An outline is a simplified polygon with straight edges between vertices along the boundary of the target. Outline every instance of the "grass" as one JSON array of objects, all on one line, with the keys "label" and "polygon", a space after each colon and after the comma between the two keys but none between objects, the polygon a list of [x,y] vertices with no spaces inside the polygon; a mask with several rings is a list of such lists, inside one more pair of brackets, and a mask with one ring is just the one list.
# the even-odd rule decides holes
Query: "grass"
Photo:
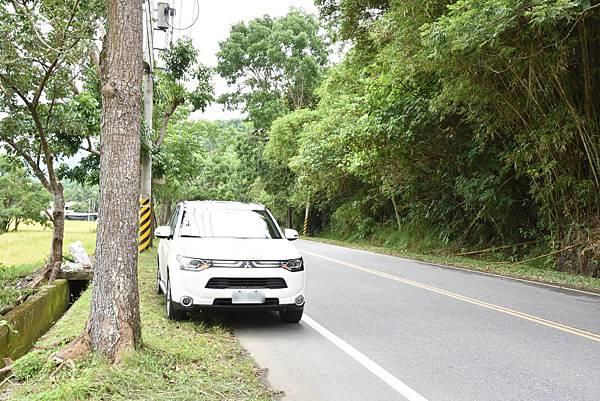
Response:
[{"label": "grass", "polygon": [[[48,227],[44,227],[38,224],[27,225],[21,224],[18,231],[14,232],[8,232],[0,235],[0,263],[9,266],[14,266],[26,264],[42,263],[44,259],[48,257],[52,235],[52,229]],[[68,253],[68,245],[80,239],[88,252],[91,254],[95,251],[96,222],[76,221],[65,221],[64,252]]]},{"label": "grass", "polygon": [[443,265],[453,266],[518,278],[595,292],[600,292],[600,278],[595,278],[558,271],[551,268],[549,264],[539,260],[526,263],[509,263],[500,261],[502,255],[494,254],[490,255],[486,258],[472,258],[464,256],[455,256],[448,252],[450,248],[440,245],[436,239],[427,237],[420,240],[414,235],[388,235],[384,231],[368,239],[341,240],[330,233],[325,233],[319,237],[303,238],[321,242],[395,256]]},{"label": "grass", "polygon": [[[42,266],[49,254],[52,235],[52,229],[38,224],[27,225],[21,224],[18,231],[0,234],[0,306],[14,303],[22,295],[32,292],[34,290],[19,290],[14,287],[14,283],[20,278],[28,275]],[[68,255],[68,246],[75,241],[80,240],[90,255],[95,251],[96,223],[83,221],[65,221],[64,253]]]},{"label": "grass", "polygon": [[88,289],[66,314],[36,345],[33,351],[16,361],[13,370],[14,377],[9,389],[8,399],[34,401],[117,400],[174,400],[271,400],[274,393],[263,385],[260,380],[261,370],[257,369],[230,331],[217,322],[203,320],[197,317],[188,321],[176,322],[168,321],[164,316],[162,296],[153,294],[155,275],[155,252],[148,252],[140,256],[139,271],[140,301],[143,336],[143,344],[139,349],[127,356],[122,364],[112,365],[99,357],[92,357],[77,363],[74,368],[64,367],[60,369],[50,360],[51,355],[80,333],[88,316],[91,293]]}]

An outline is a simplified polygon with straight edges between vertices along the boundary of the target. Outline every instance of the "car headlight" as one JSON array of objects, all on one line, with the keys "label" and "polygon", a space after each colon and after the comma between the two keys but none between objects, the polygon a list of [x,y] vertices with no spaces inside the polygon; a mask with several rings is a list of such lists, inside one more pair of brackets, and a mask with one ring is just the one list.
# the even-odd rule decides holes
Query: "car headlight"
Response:
[{"label": "car headlight", "polygon": [[177,259],[180,265],[180,269],[184,270],[193,271],[201,271],[210,268],[212,265],[212,261],[197,258],[193,258],[181,256],[177,256]]},{"label": "car headlight", "polygon": [[304,269],[303,261],[304,260],[302,258],[294,259],[283,261],[281,262],[280,266],[285,269],[292,272],[305,270]]}]

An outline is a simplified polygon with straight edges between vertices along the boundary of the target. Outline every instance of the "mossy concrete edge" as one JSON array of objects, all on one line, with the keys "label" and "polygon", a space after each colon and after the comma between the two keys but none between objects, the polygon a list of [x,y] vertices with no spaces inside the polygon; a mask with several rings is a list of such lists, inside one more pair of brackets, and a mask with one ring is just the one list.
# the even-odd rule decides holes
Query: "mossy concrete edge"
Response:
[{"label": "mossy concrete edge", "polygon": [[43,335],[63,314],[67,310],[69,302],[69,288],[67,280],[59,279],[44,288],[2,318],[6,322],[0,326],[0,367],[4,366],[4,358],[15,360],[29,351],[37,339]]}]

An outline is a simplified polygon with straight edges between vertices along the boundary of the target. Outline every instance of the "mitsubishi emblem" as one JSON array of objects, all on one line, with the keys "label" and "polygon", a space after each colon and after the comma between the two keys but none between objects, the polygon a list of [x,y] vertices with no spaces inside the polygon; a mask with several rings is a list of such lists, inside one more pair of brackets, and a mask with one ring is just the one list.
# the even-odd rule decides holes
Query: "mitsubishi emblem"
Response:
[{"label": "mitsubishi emblem", "polygon": [[243,266],[243,268],[252,268],[252,266],[250,262],[248,261],[246,261]]}]

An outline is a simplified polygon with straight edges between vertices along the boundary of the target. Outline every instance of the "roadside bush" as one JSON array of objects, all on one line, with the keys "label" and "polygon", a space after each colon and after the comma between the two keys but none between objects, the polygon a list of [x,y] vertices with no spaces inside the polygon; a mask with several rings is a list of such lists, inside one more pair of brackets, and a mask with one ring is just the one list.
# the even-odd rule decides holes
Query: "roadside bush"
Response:
[{"label": "roadside bush", "polygon": [[375,220],[371,217],[367,217],[361,210],[363,206],[360,201],[354,200],[343,204],[335,210],[331,218],[331,229],[343,238],[347,238],[351,240],[362,240],[368,238],[373,234],[375,227]]}]

